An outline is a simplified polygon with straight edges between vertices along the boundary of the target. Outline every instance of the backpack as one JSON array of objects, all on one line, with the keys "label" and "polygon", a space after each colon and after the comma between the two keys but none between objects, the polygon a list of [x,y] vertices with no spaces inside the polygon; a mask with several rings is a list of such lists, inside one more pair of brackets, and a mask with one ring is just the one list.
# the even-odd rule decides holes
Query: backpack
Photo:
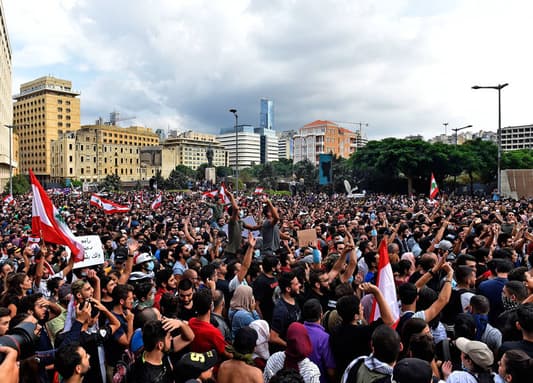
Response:
[{"label": "backpack", "polygon": [[407,311],[401,316],[398,322],[396,329],[397,333],[401,335],[402,330],[406,322],[413,317],[414,313],[415,312],[409,311]]},{"label": "backpack", "polygon": [[[357,383],[357,376],[359,369],[363,363],[366,359],[366,357],[361,357],[351,368],[345,381],[345,383]],[[391,376],[387,375],[384,376],[376,379],[371,382],[372,383],[390,383],[391,381]]]},{"label": "backpack", "polygon": [[119,360],[115,366],[114,371],[113,369],[112,383],[128,383],[128,376],[136,360],[135,355],[128,349],[126,349],[122,356]]}]

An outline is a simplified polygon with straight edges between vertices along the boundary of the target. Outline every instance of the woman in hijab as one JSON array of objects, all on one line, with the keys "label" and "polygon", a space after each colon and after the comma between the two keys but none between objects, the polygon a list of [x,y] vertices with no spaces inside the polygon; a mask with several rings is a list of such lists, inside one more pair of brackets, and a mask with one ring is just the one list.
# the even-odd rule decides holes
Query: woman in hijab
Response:
[{"label": "woman in hijab", "polygon": [[239,285],[235,291],[230,303],[230,308],[228,314],[231,323],[232,333],[232,337],[234,338],[236,333],[239,329],[248,326],[252,321],[260,319],[260,318],[255,309],[255,300],[253,296],[253,291],[251,287],[246,285]]},{"label": "woman in hijab", "polygon": [[272,377],[278,371],[282,369],[292,369],[298,371],[305,383],[320,383],[320,371],[317,365],[309,360],[308,358],[312,351],[312,345],[307,330],[302,323],[294,322],[289,326],[287,333],[287,349],[273,354],[268,360],[263,375],[265,383],[268,383]]},{"label": "woman in hijab", "polygon": [[263,370],[264,370],[266,363],[270,356],[269,347],[270,330],[268,322],[264,320],[255,320],[248,326],[257,332],[258,336],[255,348],[252,357],[256,366]]}]

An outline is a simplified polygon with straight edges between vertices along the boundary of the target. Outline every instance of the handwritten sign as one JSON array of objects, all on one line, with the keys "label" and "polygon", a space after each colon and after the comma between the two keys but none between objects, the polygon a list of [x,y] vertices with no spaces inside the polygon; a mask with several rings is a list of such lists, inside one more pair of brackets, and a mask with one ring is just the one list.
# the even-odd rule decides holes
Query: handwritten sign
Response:
[{"label": "handwritten sign", "polygon": [[317,241],[317,237],[316,230],[314,229],[306,229],[304,230],[298,230],[297,233],[298,242],[300,247],[308,246],[311,242],[312,246],[316,246]]},{"label": "handwritten sign", "polygon": [[[80,236],[75,238],[83,245],[84,251],[84,261],[74,263],[73,269],[77,269],[96,265],[103,264],[105,259],[104,254],[102,243],[98,235],[92,235],[88,236]],[[70,258],[71,253],[69,248],[65,248]]]}]

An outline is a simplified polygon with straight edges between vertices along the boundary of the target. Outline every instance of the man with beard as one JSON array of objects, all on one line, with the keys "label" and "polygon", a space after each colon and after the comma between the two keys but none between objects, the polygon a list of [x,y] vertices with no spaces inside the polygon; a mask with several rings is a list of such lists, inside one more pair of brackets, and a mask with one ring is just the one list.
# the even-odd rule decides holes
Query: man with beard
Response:
[{"label": "man with beard", "polygon": [[256,308],[263,319],[270,323],[272,319],[272,313],[274,308],[273,295],[275,289],[278,285],[278,281],[274,274],[275,273],[279,273],[281,265],[277,257],[275,256],[267,256],[263,259],[262,266],[263,272],[260,274],[254,283],[253,288],[254,297],[256,301]]},{"label": "man with beard", "polygon": [[176,261],[173,267],[173,273],[176,280],[179,281],[181,280],[184,272],[189,268],[187,262],[188,257],[189,259],[190,253],[190,249],[188,245],[184,243],[180,243],[176,249],[175,256]]},{"label": "man with beard", "polygon": [[70,344],[60,348],[56,354],[55,368],[63,378],[63,383],[78,383],[82,382],[90,367],[89,360],[90,357],[82,346],[75,343]]},{"label": "man with beard", "polygon": [[[33,317],[42,328],[39,335],[35,350],[43,352],[49,352],[54,349],[46,328],[45,323],[56,316],[61,314],[62,310],[57,304],[47,301],[41,292],[36,294],[28,295],[23,298],[20,303],[20,311],[28,314]],[[53,364],[53,359],[44,357],[40,359],[39,368],[39,374],[41,378],[41,382],[49,382],[51,380],[46,371],[46,366]],[[51,315],[48,314],[50,309]]]},{"label": "man with beard", "polygon": [[329,309],[328,305],[330,296],[329,282],[329,278],[327,273],[322,270],[317,271],[311,271],[309,278],[309,289],[307,289],[306,300],[307,301],[310,299],[317,299],[320,303],[323,313],[328,311]]},{"label": "man with beard", "polygon": [[157,290],[154,296],[154,302],[153,306],[159,310],[159,303],[164,293],[170,293],[174,294],[177,286],[177,282],[171,270],[167,269],[163,269],[156,272],[155,277],[155,281]]},{"label": "man with beard", "polygon": [[301,285],[298,279],[294,273],[291,272],[287,273],[282,273],[278,281],[279,287],[281,292],[281,296],[275,304],[273,312],[270,336],[270,342],[280,350],[287,348],[286,338],[287,330],[290,324],[300,320],[301,312],[296,302],[295,298],[300,292]]},{"label": "man with beard", "polygon": [[189,279],[182,279],[178,285],[178,296],[179,302],[178,317],[179,319],[188,321],[196,315],[193,305],[193,300],[194,290],[192,281]]},{"label": "man with beard", "polygon": [[138,358],[132,367],[128,375],[128,382],[137,383],[170,383],[174,381],[172,372],[172,368],[166,353],[170,352],[172,339],[170,331],[166,331],[162,322],[157,320],[146,322],[143,328],[143,334],[144,351],[141,357]]}]

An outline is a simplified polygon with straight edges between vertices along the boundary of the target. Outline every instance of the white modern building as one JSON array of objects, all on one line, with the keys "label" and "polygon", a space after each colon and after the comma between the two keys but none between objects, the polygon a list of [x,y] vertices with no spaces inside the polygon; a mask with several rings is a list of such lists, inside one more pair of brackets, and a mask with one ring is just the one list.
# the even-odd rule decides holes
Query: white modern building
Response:
[{"label": "white modern building", "polygon": [[237,163],[237,147],[238,149],[238,167],[239,169],[256,165],[261,163],[261,135],[256,133],[254,127],[250,125],[237,125],[237,135],[235,131],[235,126],[221,131],[221,134],[217,136],[217,140],[221,143],[228,152],[229,167],[236,167]]}]

